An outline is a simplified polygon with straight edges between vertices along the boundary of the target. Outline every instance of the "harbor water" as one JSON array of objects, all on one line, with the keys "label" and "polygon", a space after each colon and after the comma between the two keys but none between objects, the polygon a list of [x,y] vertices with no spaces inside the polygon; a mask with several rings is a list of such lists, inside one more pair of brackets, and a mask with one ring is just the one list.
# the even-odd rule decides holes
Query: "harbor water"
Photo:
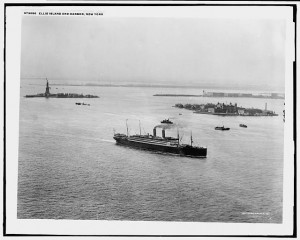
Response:
[{"label": "harbor water", "polygon": [[[98,99],[23,98],[27,94],[45,93],[45,83],[35,84],[24,80],[21,84],[18,177],[18,219],[68,219],[154,221],[277,223],[282,223],[283,173],[283,118],[284,100],[276,99],[231,98],[179,97],[156,97],[152,95],[161,93],[202,94],[202,89],[193,89],[134,87],[110,87],[51,85],[51,93],[63,92],[98,95]],[[142,134],[152,133],[154,127],[167,118],[174,122],[174,127],[166,130],[166,136],[176,137],[178,130],[182,143],[189,143],[192,131],[194,145],[204,146],[208,148],[207,158],[202,159],[183,157],[135,149],[116,145],[113,136],[114,132],[126,133],[126,118],[130,134],[139,133],[139,121]],[[239,106],[264,109],[266,103],[269,110],[274,110],[280,116],[268,117],[229,117],[195,114],[191,111],[172,107],[177,103],[200,103],[234,102]],[[230,131],[216,131],[215,126],[229,127]],[[75,102],[85,102],[91,106],[76,105]],[[246,124],[249,128],[241,128],[238,124]],[[159,128],[156,133],[161,134]]]}]

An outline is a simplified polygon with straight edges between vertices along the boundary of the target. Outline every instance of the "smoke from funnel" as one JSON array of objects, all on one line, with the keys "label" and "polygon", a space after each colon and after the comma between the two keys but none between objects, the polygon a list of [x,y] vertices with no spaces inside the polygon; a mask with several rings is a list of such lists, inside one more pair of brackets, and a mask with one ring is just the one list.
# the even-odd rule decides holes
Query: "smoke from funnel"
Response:
[{"label": "smoke from funnel", "polygon": [[171,129],[176,127],[176,125],[172,124],[159,124],[161,125],[156,125],[154,128],[154,129],[158,128],[162,128],[163,130],[167,129]]}]

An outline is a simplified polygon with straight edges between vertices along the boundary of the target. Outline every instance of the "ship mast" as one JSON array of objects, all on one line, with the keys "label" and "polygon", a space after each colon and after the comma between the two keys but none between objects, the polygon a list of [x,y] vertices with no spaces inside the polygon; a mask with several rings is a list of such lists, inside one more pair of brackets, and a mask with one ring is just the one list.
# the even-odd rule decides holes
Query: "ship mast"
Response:
[{"label": "ship mast", "polygon": [[126,124],[127,134],[127,138],[128,136],[128,124],[127,123],[128,119],[126,119]]},{"label": "ship mast", "polygon": [[177,127],[177,133],[178,145],[179,147],[179,132]]},{"label": "ship mast", "polygon": [[192,145],[193,141],[192,134],[192,130],[191,132],[191,147]]},{"label": "ship mast", "polygon": [[141,137],[141,124],[139,119],[139,125],[140,135]]}]

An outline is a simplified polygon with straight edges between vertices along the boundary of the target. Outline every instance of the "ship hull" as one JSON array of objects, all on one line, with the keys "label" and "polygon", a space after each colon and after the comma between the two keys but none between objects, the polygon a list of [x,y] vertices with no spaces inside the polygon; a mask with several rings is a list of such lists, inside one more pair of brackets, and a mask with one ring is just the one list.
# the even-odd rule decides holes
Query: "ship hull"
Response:
[{"label": "ship hull", "polygon": [[189,146],[185,146],[187,147],[182,147],[181,150],[181,155],[193,157],[206,157],[207,153],[207,148],[193,148]]},{"label": "ship hull", "polygon": [[126,146],[145,150],[156,151],[165,153],[176,154],[176,155],[192,157],[202,158],[206,157],[207,153],[207,149],[205,148],[197,148],[189,146],[168,146],[161,144],[153,144],[146,142],[128,140],[128,139],[123,137],[123,138],[114,137],[114,140],[115,138],[117,144]]}]

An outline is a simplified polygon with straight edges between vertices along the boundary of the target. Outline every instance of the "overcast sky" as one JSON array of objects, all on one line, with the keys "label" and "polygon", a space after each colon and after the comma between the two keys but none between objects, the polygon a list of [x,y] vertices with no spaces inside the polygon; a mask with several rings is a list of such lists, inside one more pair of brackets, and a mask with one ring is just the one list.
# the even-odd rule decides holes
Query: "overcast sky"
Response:
[{"label": "overcast sky", "polygon": [[182,85],[200,85],[209,83],[220,87],[227,86],[238,86],[246,89],[253,85],[260,89],[283,90],[285,77],[285,22],[278,20],[233,19],[161,18],[120,18],[44,16],[23,16],[22,27],[21,77],[44,77],[60,79],[77,79],[83,82],[116,83],[152,83]]}]

